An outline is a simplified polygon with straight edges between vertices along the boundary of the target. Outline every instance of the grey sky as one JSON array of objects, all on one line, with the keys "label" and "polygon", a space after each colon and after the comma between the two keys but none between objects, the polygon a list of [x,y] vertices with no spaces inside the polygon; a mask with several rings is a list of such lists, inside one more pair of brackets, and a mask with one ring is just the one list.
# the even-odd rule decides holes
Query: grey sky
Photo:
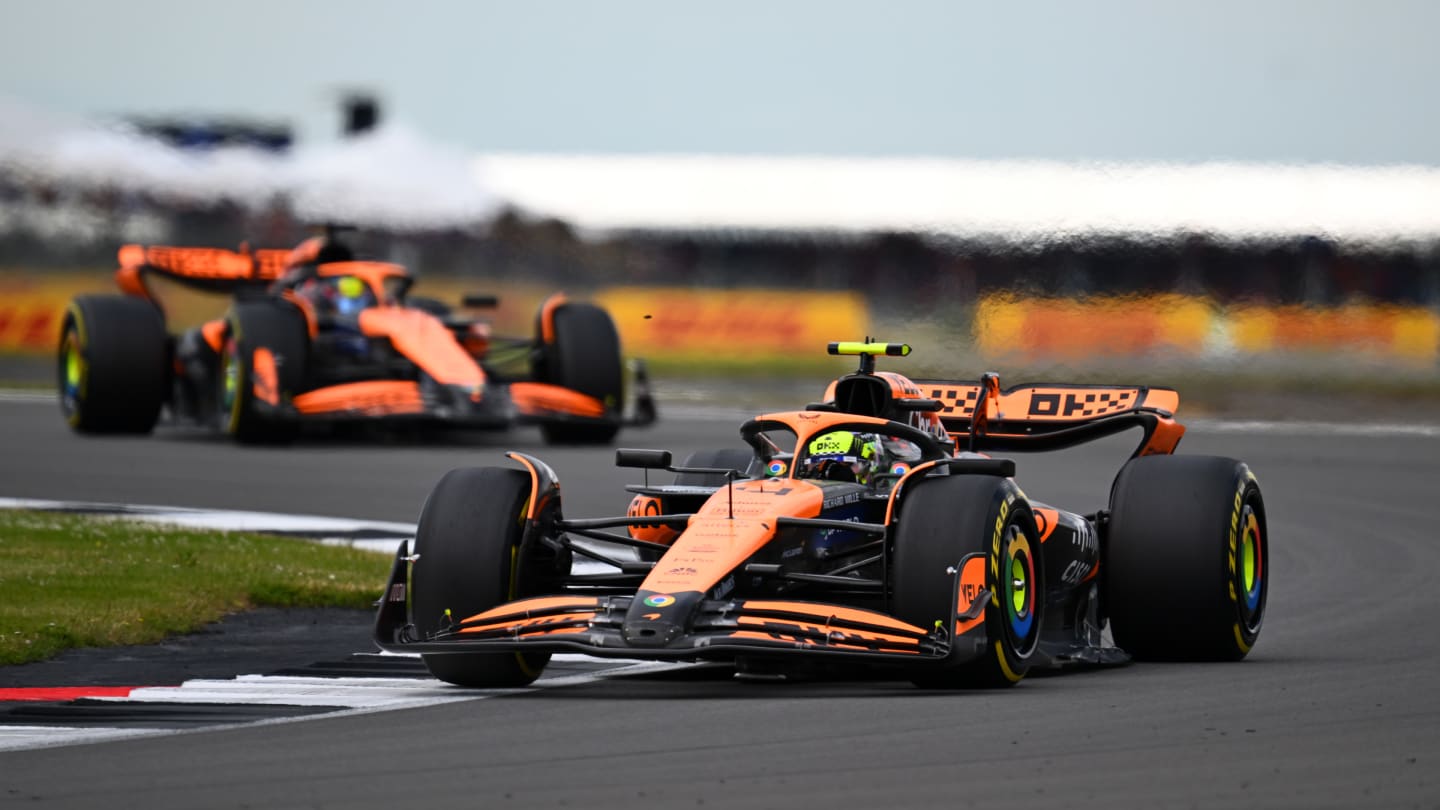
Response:
[{"label": "grey sky", "polygon": [[0,91],[35,106],[85,115],[194,111],[289,120],[305,138],[330,137],[337,125],[334,98],[343,86],[377,89],[388,114],[436,140],[477,151],[746,153],[1200,161],[1214,160],[1440,164],[1440,116],[1435,85],[1440,76],[1440,2],[1409,1],[1005,2],[508,2],[336,0],[123,0],[0,0]]}]

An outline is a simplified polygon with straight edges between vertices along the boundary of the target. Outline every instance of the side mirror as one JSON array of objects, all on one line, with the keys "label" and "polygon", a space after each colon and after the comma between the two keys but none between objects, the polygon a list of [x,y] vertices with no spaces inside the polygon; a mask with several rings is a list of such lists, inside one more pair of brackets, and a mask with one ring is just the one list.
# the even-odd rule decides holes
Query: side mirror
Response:
[{"label": "side mirror", "polygon": [[671,465],[671,452],[663,450],[635,449],[623,449],[616,449],[616,466],[621,467],[652,469],[668,469]]},{"label": "side mirror", "polygon": [[467,308],[475,308],[492,309],[498,307],[499,303],[498,296],[485,294],[465,294],[462,298],[462,305]]}]

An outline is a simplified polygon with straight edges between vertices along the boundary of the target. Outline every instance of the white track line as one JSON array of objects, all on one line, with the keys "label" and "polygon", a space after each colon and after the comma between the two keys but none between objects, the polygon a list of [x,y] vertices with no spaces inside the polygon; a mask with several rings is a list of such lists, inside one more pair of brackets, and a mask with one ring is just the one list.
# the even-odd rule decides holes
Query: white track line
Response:
[{"label": "white track line", "polygon": [[58,406],[58,394],[53,391],[45,391],[18,389],[0,389],[0,403],[33,404],[46,403]]},{"label": "white track line", "polygon": [[0,726],[0,752],[84,744],[166,734],[204,733],[231,728],[248,728],[463,702],[588,684],[619,676],[672,670],[690,666],[684,663],[652,662],[631,662],[617,660],[614,668],[583,674],[543,678],[528,688],[483,690],[458,688],[430,678],[398,679],[327,678],[247,675],[228,681],[197,679],[175,687],[156,687],[137,689],[127,698],[93,698],[118,703],[132,702],[256,704],[302,706],[343,706],[335,712],[273,718],[184,729],[150,729],[93,727]]}]

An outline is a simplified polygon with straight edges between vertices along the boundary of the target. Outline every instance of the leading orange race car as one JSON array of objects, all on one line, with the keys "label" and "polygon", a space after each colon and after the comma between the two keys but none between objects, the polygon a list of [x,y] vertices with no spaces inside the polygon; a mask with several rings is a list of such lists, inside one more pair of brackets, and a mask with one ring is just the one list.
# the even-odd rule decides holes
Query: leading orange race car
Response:
[{"label": "leading orange race car", "polygon": [[[293,439],[304,423],[349,421],[420,422],[499,429],[521,421],[538,423],[547,440],[559,443],[605,443],[625,424],[652,423],[656,414],[642,362],[636,361],[632,412],[627,416],[625,373],[617,331],[605,310],[555,293],[540,305],[534,337],[506,338],[492,335],[487,322],[456,314],[439,301],[410,297],[414,276],[398,264],[357,260],[331,229],[289,251],[127,245],[120,249],[117,282],[123,295],[81,295],[72,302],[63,323],[57,355],[61,409],[72,428],[81,433],[149,433],[166,409],[176,422],[214,427],[242,442],[277,442]],[[155,274],[198,288],[234,294],[226,316],[173,336],[167,332],[163,310],[146,282]],[[528,363],[528,373],[501,375],[491,361],[498,357]],[[466,305],[494,306],[493,297],[471,296]]]},{"label": "leading orange race car", "polygon": [[[421,512],[413,552],[402,543],[377,616],[376,641],[385,651],[418,653],[436,678],[469,687],[521,687],[537,678],[553,652],[613,658],[732,662],[739,672],[769,677],[832,663],[865,662],[931,688],[1010,686],[1034,668],[1118,664],[1134,658],[1221,661],[1245,658],[1259,637],[1268,588],[1268,534],[1260,488],[1246,464],[1231,458],[1172,455],[1185,430],[1172,417],[1180,401],[1175,391],[1160,387],[1042,384],[1001,389],[993,373],[974,381],[918,380],[875,370],[876,355],[907,356],[906,344],[831,343],[830,353],[860,355],[860,369],[831,383],[824,399],[801,410],[763,414],[740,425],[743,448],[700,451],[676,467],[663,450],[617,449],[616,465],[647,470],[624,517],[567,519],[555,472],[533,455],[508,453],[521,469],[484,467],[456,469],[439,480]],[[1016,483],[1016,461],[988,453],[1061,448],[1135,428],[1142,438],[1116,477],[1108,505],[1082,515],[1034,500]],[[675,471],[675,483],[650,484],[649,470]]]}]

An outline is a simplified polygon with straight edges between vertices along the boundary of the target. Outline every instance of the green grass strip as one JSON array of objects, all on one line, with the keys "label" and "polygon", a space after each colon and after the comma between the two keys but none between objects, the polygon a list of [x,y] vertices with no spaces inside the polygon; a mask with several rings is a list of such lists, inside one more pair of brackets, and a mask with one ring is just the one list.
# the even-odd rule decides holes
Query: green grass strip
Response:
[{"label": "green grass strip", "polygon": [[273,536],[183,529],[120,519],[0,509],[0,666],[44,660],[70,648],[156,643],[171,635],[193,631],[230,613],[258,606],[369,608],[382,592],[391,561],[388,555]]}]

